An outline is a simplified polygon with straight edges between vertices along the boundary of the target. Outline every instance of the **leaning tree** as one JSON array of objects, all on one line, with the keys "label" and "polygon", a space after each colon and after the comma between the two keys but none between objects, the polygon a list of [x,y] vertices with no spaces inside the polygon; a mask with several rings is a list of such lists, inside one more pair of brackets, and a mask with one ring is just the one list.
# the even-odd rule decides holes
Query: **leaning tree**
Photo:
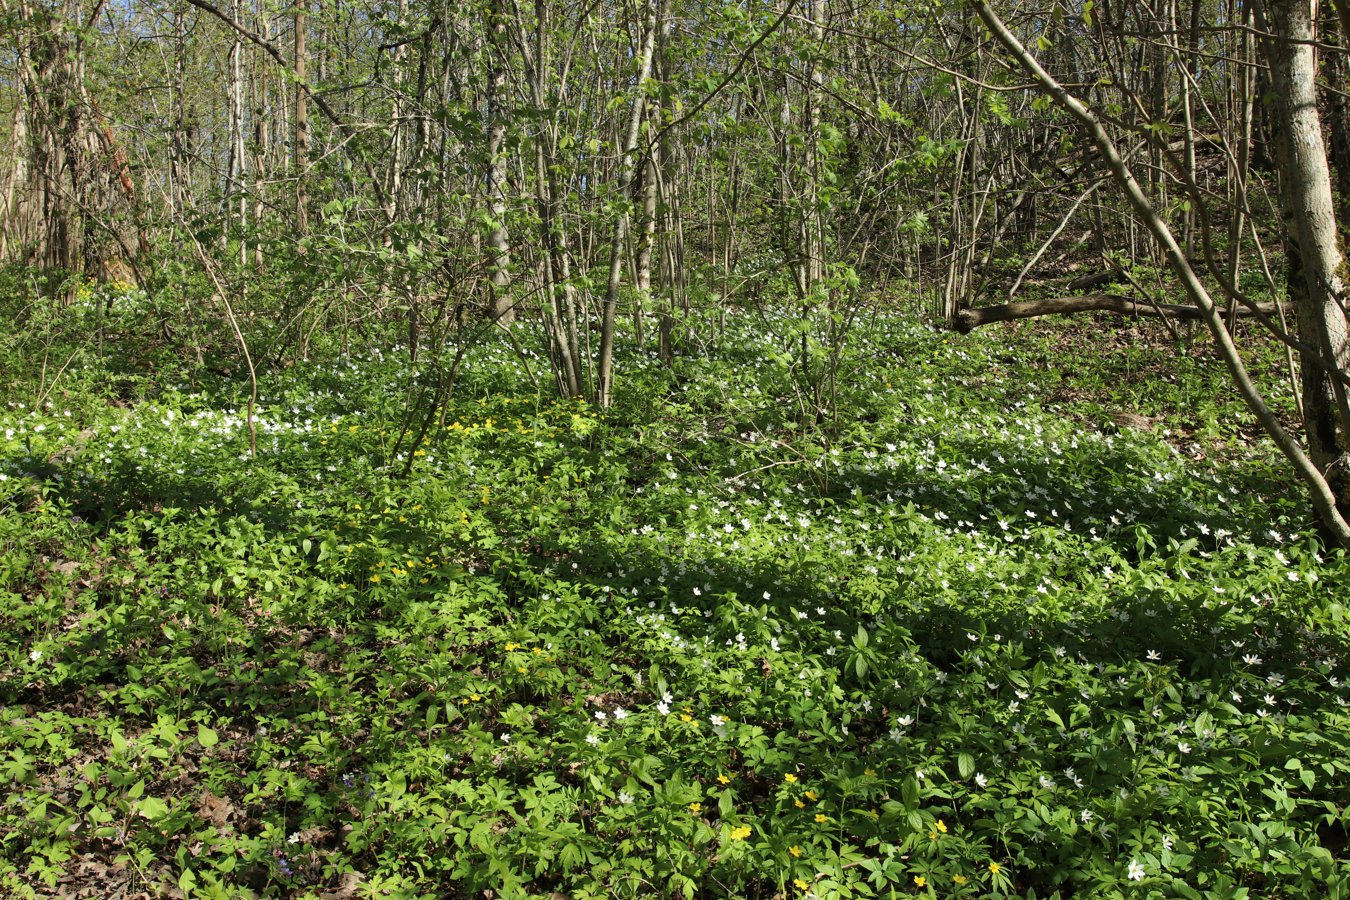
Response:
[{"label": "leaning tree", "polygon": [[[1339,52],[1319,45],[1317,0],[1280,0],[1252,3],[1258,61],[1270,81],[1265,100],[1280,184],[1289,272],[1288,289],[1297,327],[1288,331],[1248,298],[1222,266],[1216,265],[1206,191],[1197,182],[1194,158],[1196,108],[1204,103],[1197,81],[1196,45],[1157,37],[1152,46],[1173,51],[1183,103],[1158,102],[1152,111],[1142,97],[1124,88],[1112,101],[1117,108],[1129,103],[1141,114],[1131,119],[1105,114],[1074,92],[1033,53],[986,0],[972,0],[973,8],[1004,52],[1090,139],[1100,164],[1128,201],[1211,334],[1242,398],[1301,478],[1328,534],[1341,546],[1350,547],[1350,413],[1346,387],[1350,382],[1350,339],[1347,335],[1347,276],[1318,101],[1318,52]],[[1222,310],[1227,302],[1247,309],[1300,352],[1303,440],[1288,432],[1251,378]],[[1185,228],[1197,220],[1205,262],[1198,262],[1177,237],[1174,217],[1160,207],[1158,193],[1141,185],[1123,141],[1143,139],[1187,197]],[[1050,15],[1026,19],[1020,30],[1035,35],[1044,49]],[[966,325],[1032,314],[1032,309],[969,315]],[[1243,151],[1220,132],[1211,139],[1233,160]],[[1200,0],[1194,0],[1191,35],[1200,32]],[[1182,129],[1181,153],[1176,153],[1169,135]],[[1244,22],[1228,23],[1229,31],[1243,35],[1249,30]],[[1083,22],[1091,23],[1092,6],[1082,8]],[[1155,73],[1168,66],[1165,58],[1154,62]],[[1064,312],[1051,302],[1042,312]],[[1174,109],[1181,109],[1182,121],[1175,121]]]}]

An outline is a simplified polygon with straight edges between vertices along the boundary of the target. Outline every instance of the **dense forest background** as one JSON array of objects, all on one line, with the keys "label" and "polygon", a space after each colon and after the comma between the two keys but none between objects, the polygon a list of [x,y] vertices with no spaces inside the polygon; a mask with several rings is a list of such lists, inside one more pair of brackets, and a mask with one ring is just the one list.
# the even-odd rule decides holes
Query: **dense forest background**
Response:
[{"label": "dense forest background", "polygon": [[928,0],[0,0],[0,894],[17,897],[411,898],[1337,897],[1350,886],[1350,348],[1344,239],[1350,220],[1350,4],[1343,0]]},{"label": "dense forest background", "polygon": [[[1244,397],[1307,484],[1331,534],[1350,541],[1346,521],[1346,328],[1340,233],[1350,196],[1350,114],[1346,103],[1345,10],[1335,3],[1054,3],[1011,11],[1006,25],[987,4],[802,3],[433,3],[355,4],[5,2],[2,261],[48,273],[47,294],[70,300],[77,276],[137,284],[154,297],[166,330],[203,351],[221,323],[262,362],[306,356],[314,333],[400,320],[408,354],[451,379],[457,330],[468,321],[541,321],[550,373],[563,395],[613,402],[617,320],[666,359],[699,341],[698,315],[731,305],[784,299],[801,315],[804,344],[835,345],[858,307],[877,298],[967,329],[1002,318],[1091,309],[1206,321],[1212,328],[1248,314],[1286,341],[1306,416],[1306,458],[1246,380],[1235,352],[1224,352]],[[977,313],[971,309],[1025,298],[1049,303]]]}]

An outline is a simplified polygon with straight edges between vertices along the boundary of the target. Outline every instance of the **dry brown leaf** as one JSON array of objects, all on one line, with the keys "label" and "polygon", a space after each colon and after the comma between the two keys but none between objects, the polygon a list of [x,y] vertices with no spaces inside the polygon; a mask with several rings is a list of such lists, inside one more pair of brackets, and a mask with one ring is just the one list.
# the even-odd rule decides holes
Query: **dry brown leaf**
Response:
[{"label": "dry brown leaf", "polygon": [[335,890],[320,893],[320,900],[349,900],[357,896],[357,891],[360,885],[364,881],[364,877],[361,873],[353,872],[346,872],[342,877],[339,884]]},{"label": "dry brown leaf", "polygon": [[219,828],[227,827],[230,818],[235,811],[230,799],[217,797],[208,789],[203,789],[197,808],[197,815],[207,822]]}]

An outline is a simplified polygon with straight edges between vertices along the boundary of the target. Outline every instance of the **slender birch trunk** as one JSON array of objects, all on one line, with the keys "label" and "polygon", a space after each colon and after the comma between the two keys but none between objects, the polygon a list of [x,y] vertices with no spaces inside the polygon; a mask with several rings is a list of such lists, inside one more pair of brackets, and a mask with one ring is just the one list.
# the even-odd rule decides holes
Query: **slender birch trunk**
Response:
[{"label": "slender birch trunk", "polygon": [[612,238],[608,282],[602,310],[596,401],[600,407],[609,407],[613,400],[613,355],[614,333],[622,267],[630,228],[634,186],[638,157],[638,140],[646,102],[646,84],[651,75],[656,32],[657,0],[646,0],[641,42],[638,52],[633,101],[624,137],[618,187],[618,203],[620,207],[615,219]]},{"label": "slender birch trunk", "polygon": [[509,159],[505,151],[508,120],[505,111],[507,80],[506,12],[503,0],[490,0],[486,26],[488,69],[486,102],[488,111],[487,126],[488,184],[489,211],[492,221],[488,242],[488,266],[492,292],[491,315],[499,324],[508,325],[516,319],[515,303],[511,289],[511,265],[510,236],[506,222],[507,208],[507,180]]},{"label": "slender birch trunk", "polygon": [[294,43],[293,48],[296,83],[294,95],[294,131],[293,162],[295,174],[295,217],[297,232],[302,235],[308,231],[308,180],[310,137],[309,129],[307,75],[308,61],[307,38],[307,0],[297,0],[294,15]]}]

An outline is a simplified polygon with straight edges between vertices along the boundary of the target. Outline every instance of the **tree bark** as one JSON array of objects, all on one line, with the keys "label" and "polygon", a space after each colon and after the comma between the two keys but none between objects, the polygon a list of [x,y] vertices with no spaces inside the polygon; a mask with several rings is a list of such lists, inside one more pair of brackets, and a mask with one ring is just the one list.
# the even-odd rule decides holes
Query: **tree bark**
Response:
[{"label": "tree bark", "polygon": [[1339,194],[1338,219],[1342,229],[1350,222],[1350,102],[1344,93],[1350,82],[1350,65],[1346,59],[1350,49],[1350,34],[1346,34],[1336,17],[1327,16],[1336,27],[1327,34],[1327,44],[1334,43],[1337,49],[1326,53],[1322,61],[1327,87],[1321,92],[1324,100],[1330,141],[1331,161],[1336,189]]},{"label": "tree bark", "polygon": [[1344,385],[1327,373],[1326,364],[1343,372],[1350,369],[1350,333],[1347,328],[1347,271],[1337,223],[1334,196],[1317,105],[1316,68],[1316,16],[1314,0],[1281,0],[1265,7],[1273,35],[1264,45],[1275,89],[1271,98],[1273,118],[1277,126],[1276,158],[1280,169],[1283,202],[1297,284],[1292,285],[1301,340],[1320,350],[1323,360],[1305,352],[1301,359],[1304,422],[1310,455],[1331,486],[1342,512],[1350,514],[1350,405]]},{"label": "tree bark", "polygon": [[508,160],[505,150],[507,119],[504,110],[507,81],[506,12],[502,0],[492,0],[488,7],[487,32],[487,54],[489,61],[487,80],[487,138],[489,211],[492,221],[488,242],[488,263],[492,294],[490,315],[499,323],[509,326],[517,316],[511,290],[511,273],[510,235],[506,224],[507,203],[506,196]]},{"label": "tree bark", "polygon": [[810,0],[810,22],[812,43],[805,103],[807,109],[805,209],[802,224],[803,237],[799,251],[804,259],[803,282],[806,296],[812,296],[824,275],[825,233],[824,213],[822,207],[822,189],[824,158],[822,151],[822,124],[821,105],[824,85],[823,58],[826,50],[825,31],[825,0]]},{"label": "tree bark", "polygon": [[294,16],[294,70],[296,81],[294,95],[294,136],[293,161],[295,172],[295,219],[298,233],[303,234],[308,231],[308,191],[309,147],[310,143],[308,109],[309,88],[307,82],[308,53],[307,48],[307,0],[297,0]]},{"label": "tree bark", "polygon": [[598,368],[597,405],[608,408],[613,402],[613,354],[614,332],[621,275],[630,228],[637,160],[637,147],[646,99],[646,83],[651,76],[656,30],[656,0],[646,0],[641,42],[638,52],[634,95],[624,139],[617,198],[619,209],[614,224],[607,289],[603,305]]},{"label": "tree bark", "polygon": [[[993,306],[963,309],[955,316],[954,329],[961,333],[968,333],[976,328],[993,323],[1049,316],[1087,312],[1112,312],[1123,316],[1174,317],[1178,319],[1198,321],[1204,319],[1204,312],[1195,306],[1168,304],[1153,304],[1114,294],[1093,294],[1088,295],[1015,302]],[[1248,307],[1237,307],[1239,316],[1276,315],[1278,310],[1275,304],[1258,304],[1255,311]]]}]

